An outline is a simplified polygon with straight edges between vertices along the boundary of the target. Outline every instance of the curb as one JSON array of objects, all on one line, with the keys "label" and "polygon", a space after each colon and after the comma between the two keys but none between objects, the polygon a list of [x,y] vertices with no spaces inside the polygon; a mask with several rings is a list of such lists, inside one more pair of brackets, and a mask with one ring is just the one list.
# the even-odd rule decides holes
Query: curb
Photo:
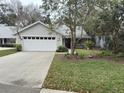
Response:
[{"label": "curb", "polygon": [[63,91],[58,90],[46,89],[41,89],[40,93],[75,93],[77,92],[73,92]]}]

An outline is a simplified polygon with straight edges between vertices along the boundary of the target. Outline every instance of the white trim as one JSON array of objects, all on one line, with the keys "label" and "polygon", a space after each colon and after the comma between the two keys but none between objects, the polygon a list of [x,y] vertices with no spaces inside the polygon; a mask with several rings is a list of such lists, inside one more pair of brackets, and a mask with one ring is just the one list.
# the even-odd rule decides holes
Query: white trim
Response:
[{"label": "white trim", "polygon": [[38,37],[42,36],[40,37],[45,36],[57,36],[55,35],[20,35],[23,36],[40,36]]},{"label": "white trim", "polygon": [[39,23],[44,26],[48,28],[48,26],[47,26],[43,23],[41,21],[37,21],[37,22],[31,24],[25,27],[20,30],[19,29],[19,33],[35,25]]},{"label": "white trim", "polygon": [[[20,33],[29,28],[39,23],[45,27],[49,29],[51,29],[49,27],[40,21],[38,21],[36,22],[31,24],[25,27],[18,31],[20,32],[17,33]],[[63,36],[63,35],[58,32],[53,30],[54,32]],[[17,34],[16,32],[15,36]]]}]

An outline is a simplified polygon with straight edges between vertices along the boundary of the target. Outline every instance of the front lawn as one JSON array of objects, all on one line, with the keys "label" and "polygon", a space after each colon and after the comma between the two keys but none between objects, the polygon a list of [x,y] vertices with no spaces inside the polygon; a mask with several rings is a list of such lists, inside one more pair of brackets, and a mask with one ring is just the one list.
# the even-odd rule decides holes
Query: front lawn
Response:
[{"label": "front lawn", "polygon": [[64,57],[64,55],[60,54],[62,55],[58,54],[60,55],[56,55],[54,59],[48,74],[46,79],[43,85],[44,88],[47,88],[61,90],[73,91],[81,93],[124,93],[124,66],[123,64],[119,64],[114,62],[109,62],[109,60],[70,60]]},{"label": "front lawn", "polygon": [[76,52],[80,54],[82,54],[82,52],[85,56],[92,55],[96,55],[102,52],[99,50],[90,50],[80,49],[76,49]]},{"label": "front lawn", "polygon": [[0,57],[8,55],[13,54],[17,52],[16,49],[10,49],[8,50],[0,50]]}]

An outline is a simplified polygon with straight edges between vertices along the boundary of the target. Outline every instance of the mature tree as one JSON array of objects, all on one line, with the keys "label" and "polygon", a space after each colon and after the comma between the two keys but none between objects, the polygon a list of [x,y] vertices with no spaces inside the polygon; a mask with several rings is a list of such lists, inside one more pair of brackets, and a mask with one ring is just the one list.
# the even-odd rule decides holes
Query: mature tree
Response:
[{"label": "mature tree", "polygon": [[41,16],[41,12],[38,6],[36,6],[32,4],[26,5],[27,6],[22,5],[22,3],[18,0],[10,0],[10,1],[9,3],[4,1],[5,2],[1,2],[0,5],[0,22],[3,23],[10,25],[18,25],[22,27],[26,26],[36,21],[40,20],[44,22],[44,17]]},{"label": "mature tree", "polygon": [[[90,27],[92,27],[93,23],[92,25],[95,14],[96,16],[95,12],[96,14],[95,9],[95,0],[81,0],[78,5],[79,7],[77,11],[78,17],[79,22],[78,23],[79,26],[82,26],[82,30],[83,29],[88,33],[92,31]],[[81,36],[82,38],[82,34],[81,32]],[[91,24],[88,24],[89,23]]]},{"label": "mature tree", "polygon": [[124,17],[122,16],[124,15],[123,4],[121,1],[116,0],[110,1],[112,0],[102,0],[102,2],[99,1],[97,4],[97,6],[103,11],[99,12],[99,13],[97,18],[95,22],[94,28],[94,32],[97,34],[106,35],[104,36],[109,37],[112,42],[111,45],[112,43],[112,49],[114,53],[117,53],[118,52],[119,44],[119,35],[121,28],[121,26],[123,22]]},{"label": "mature tree", "polygon": [[14,15],[15,13],[17,18],[16,19],[16,24],[18,24],[22,25],[23,28],[25,26],[32,23],[41,19],[41,16],[40,11],[38,7],[33,5],[34,4],[30,4],[26,6],[23,6],[21,2],[18,0],[11,0],[10,5],[9,3],[10,8],[14,11]]},{"label": "mature tree", "polygon": [[44,8],[46,16],[48,14],[52,15],[51,16],[52,21],[53,20],[52,22],[55,22],[56,21],[62,24],[65,24],[68,28],[69,26],[69,28],[71,32],[70,31],[71,41],[71,52],[72,52],[71,54],[73,55],[75,50],[76,38],[76,27],[78,26],[82,26],[83,30],[84,28],[84,26],[85,22],[89,15],[91,15],[91,12],[94,8],[94,1],[92,0],[57,0],[59,1],[51,0],[43,0],[43,3],[42,7]]},{"label": "mature tree", "polygon": [[3,1],[1,1],[0,4],[0,23],[10,25],[14,25],[15,24],[15,20],[16,16],[17,15],[13,14],[13,9],[12,11],[8,5],[5,0]]},{"label": "mature tree", "polygon": [[[41,19],[42,17],[40,13],[40,11],[38,7],[31,4],[26,6],[22,5],[22,3],[18,0],[10,0],[10,3],[5,2],[5,5],[1,7],[3,8],[1,8],[2,10],[1,23],[5,23],[9,25],[12,25],[17,27],[17,33],[18,31],[21,27],[24,27],[32,23]],[[3,15],[4,13],[4,17]],[[20,35],[19,36],[20,38]]]}]

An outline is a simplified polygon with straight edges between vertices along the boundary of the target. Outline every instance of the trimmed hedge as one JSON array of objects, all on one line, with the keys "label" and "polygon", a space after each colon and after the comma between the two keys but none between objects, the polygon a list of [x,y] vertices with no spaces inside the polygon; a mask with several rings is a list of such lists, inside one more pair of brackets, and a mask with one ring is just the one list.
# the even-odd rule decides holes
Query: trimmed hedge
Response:
[{"label": "trimmed hedge", "polygon": [[67,48],[63,46],[59,46],[57,50],[57,52],[68,52],[68,48]]},{"label": "trimmed hedge", "polygon": [[20,44],[16,44],[15,46],[17,51],[22,51],[22,45]]}]

